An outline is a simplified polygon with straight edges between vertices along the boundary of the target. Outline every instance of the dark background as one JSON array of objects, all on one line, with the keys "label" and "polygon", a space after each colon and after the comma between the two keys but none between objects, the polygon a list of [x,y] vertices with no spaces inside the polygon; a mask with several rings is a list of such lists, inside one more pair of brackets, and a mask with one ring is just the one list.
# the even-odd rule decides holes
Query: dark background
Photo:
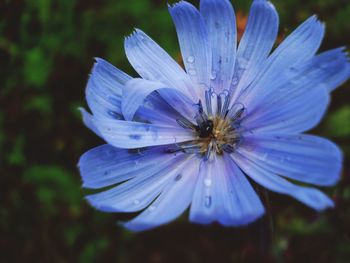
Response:
[{"label": "dark background", "polygon": [[[350,143],[350,103],[349,82],[334,93],[331,107],[325,119],[312,133],[328,137],[338,143],[346,154],[343,178],[334,189],[324,189],[336,201],[336,209],[317,214],[290,198],[260,191],[270,212],[261,220],[246,228],[225,228],[215,225],[206,227],[190,224],[186,215],[172,223],[154,230],[137,234],[129,232],[118,226],[117,221],[128,219],[131,215],[106,214],[89,207],[83,198],[87,192],[81,188],[80,178],[76,165],[80,155],[87,150],[103,142],[83,126],[78,110],[78,106],[85,106],[84,91],[87,79],[94,57],[103,57],[130,74],[136,76],[126,60],[123,48],[123,39],[136,27],[141,28],[157,41],[173,56],[179,60],[180,55],[174,28],[167,10],[166,2],[162,0],[0,0],[0,262],[273,262],[350,262],[350,177],[349,173]],[[281,17],[280,40],[306,18],[315,13],[327,24],[327,32],[322,50],[350,44],[350,2],[346,0],[273,0]],[[246,0],[235,0],[239,30],[243,31],[250,2]]]}]

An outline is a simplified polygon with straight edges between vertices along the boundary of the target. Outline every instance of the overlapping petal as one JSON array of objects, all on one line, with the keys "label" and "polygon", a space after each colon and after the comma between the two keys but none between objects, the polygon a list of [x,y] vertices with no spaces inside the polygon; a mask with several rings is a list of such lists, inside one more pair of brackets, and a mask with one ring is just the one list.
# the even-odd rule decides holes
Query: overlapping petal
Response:
[{"label": "overlapping petal", "polygon": [[179,164],[169,175],[170,179],[167,184],[154,202],[139,215],[130,221],[125,223],[124,226],[129,229],[135,231],[141,231],[150,229],[167,223],[175,219],[183,213],[190,205],[197,178],[197,174],[199,165],[199,159],[193,156],[192,157]]},{"label": "overlapping petal", "polygon": [[246,136],[242,145],[237,151],[246,157],[252,160],[258,165],[266,167],[273,173],[298,181],[323,186],[329,186],[333,185],[340,179],[342,163],[342,153],[336,145],[329,141],[320,137],[309,135],[288,135],[258,134],[254,135]]},{"label": "overlapping petal", "polygon": [[255,158],[250,159],[251,156],[244,156],[239,153],[235,153],[233,157],[238,166],[251,178],[256,182],[262,186],[272,191],[282,194],[288,195],[294,198],[308,206],[318,211],[321,211],[327,208],[333,207],[334,204],[332,200],[323,193],[317,189],[308,187],[300,186],[293,184],[288,181],[275,173],[269,169],[270,167],[264,163],[260,162],[258,163]]},{"label": "overlapping petal", "polygon": [[288,36],[270,56],[259,73],[254,80],[248,87],[244,89],[239,97],[239,101],[252,109],[254,103],[258,103],[265,98],[268,93],[269,87],[277,84],[284,80],[282,75],[281,77],[281,70],[292,67],[299,63],[306,61],[315,55],[320,45],[324,35],[324,25],[319,22],[315,16],[313,16],[307,20]]},{"label": "overlapping petal", "polygon": [[322,53],[305,62],[290,68],[281,71],[282,80],[274,85],[269,86],[269,90],[265,92],[264,98],[260,98],[256,103],[249,108],[249,118],[244,119],[244,124],[247,129],[253,129],[266,132],[271,131],[293,133],[304,132],[316,126],[325,114],[329,101],[329,97],[328,93],[341,83],[347,80],[349,76],[347,69],[349,62],[341,47],[339,48]]},{"label": "overlapping petal", "polygon": [[237,39],[236,24],[234,11],[231,4],[228,0],[223,0],[219,1],[215,0],[202,0],[200,3],[200,12],[205,20],[208,34],[208,41],[210,42],[212,50],[212,67],[211,78],[212,86],[218,94],[224,90],[229,90],[231,83],[233,77],[235,64],[237,46],[236,48]]},{"label": "overlapping petal", "polygon": [[86,96],[87,102],[95,117],[113,118],[122,119],[121,110],[121,99],[122,91],[124,84],[132,78],[126,74],[104,60],[96,57],[96,61],[93,68],[87,85],[86,92]]},{"label": "overlapping petal", "polygon": [[214,156],[212,160],[202,161],[199,170],[199,174],[194,193],[190,213],[190,221],[202,224],[208,224],[216,221],[227,226],[234,226],[245,225],[255,220],[264,214],[264,208],[259,198],[244,175],[240,170],[233,162],[230,157]]},{"label": "overlapping petal", "polygon": [[201,89],[210,87],[210,81],[212,61],[212,55],[208,32],[203,18],[199,12],[194,6],[187,2],[182,1],[172,6],[169,6],[169,11],[173,19],[176,29],[180,45],[183,60],[187,72],[195,83],[197,83],[197,88]]},{"label": "overlapping petal", "polygon": [[[174,89],[168,86],[161,82],[149,81],[142,79],[133,79],[127,82],[125,89],[123,89],[122,111],[126,120],[132,120],[137,110],[143,105],[145,100],[152,92],[157,91],[161,92],[163,90],[171,90],[173,95],[177,94],[177,96],[172,98],[172,104],[177,105],[176,109],[182,113],[186,116],[190,115],[192,118],[191,113],[193,112],[193,108],[192,108],[195,103],[188,98],[189,94],[184,90]],[[178,98],[178,100],[174,99]]]},{"label": "overlapping petal", "polygon": [[140,122],[116,120],[104,119],[98,119],[88,115],[85,117],[90,118],[89,123],[92,123],[104,140],[111,145],[120,148],[131,149],[152,146],[171,144],[189,141],[193,140],[195,138],[193,132],[190,130],[185,130],[179,126],[175,127],[170,125],[154,124]]},{"label": "overlapping petal", "polygon": [[232,79],[234,85],[238,85],[233,91],[236,96],[240,94],[241,90],[247,87],[262,69],[268,57],[277,38],[279,22],[279,18],[276,10],[272,4],[265,0],[255,0],[252,5],[249,16],[247,25],[241,40],[239,44],[237,52],[236,73],[233,80]]},{"label": "overlapping petal", "polygon": [[[134,212],[142,210],[150,204],[165,188],[168,184],[172,184],[178,173],[182,171],[183,165],[187,163],[188,155],[180,154],[176,156],[165,155],[162,148],[155,148],[151,150],[146,150],[142,152],[137,152],[131,153],[126,150],[112,150],[106,147],[101,148],[97,148],[85,154],[80,161],[80,168],[82,172],[85,186],[91,187],[96,184],[100,186],[109,185],[120,184],[106,191],[87,196],[89,203],[100,210],[108,212]],[[91,167],[90,161],[95,164],[105,165],[103,169],[97,169],[94,171],[89,170]],[[111,152],[116,153],[120,158],[110,154]],[[102,153],[102,156],[96,156],[96,152]]]}]

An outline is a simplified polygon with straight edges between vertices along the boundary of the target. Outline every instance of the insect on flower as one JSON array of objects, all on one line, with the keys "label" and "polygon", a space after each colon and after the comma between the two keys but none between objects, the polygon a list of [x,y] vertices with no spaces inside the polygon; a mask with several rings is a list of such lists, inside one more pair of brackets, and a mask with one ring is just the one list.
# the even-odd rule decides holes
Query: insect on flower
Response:
[{"label": "insect on flower", "polygon": [[308,19],[287,37],[276,49],[272,51],[278,32],[278,15],[273,5],[265,0],[253,0],[246,29],[238,45],[234,10],[228,0],[201,0],[199,10],[186,1],[168,7],[177,31],[185,69],[181,68],[165,51],[143,32],[137,29],[133,34],[125,39],[125,51],[128,59],[141,78],[132,78],[100,58],[96,59],[86,90],[86,98],[92,114],[82,110],[84,123],[107,143],[85,153],[79,161],[79,165],[84,187],[92,189],[111,188],[86,197],[89,203],[97,209],[108,212],[141,212],[138,216],[123,225],[129,229],[137,231],[145,230],[167,223],[176,218],[189,208],[190,221],[202,224],[217,222],[226,226],[239,226],[248,224],[260,218],[265,213],[263,204],[249,181],[253,181],[269,190],[290,196],[318,211],[334,206],[332,200],[316,188],[297,185],[289,180],[320,186],[332,186],[338,181],[341,172],[342,154],[338,147],[328,140],[303,133],[317,125],[325,113],[333,90],[350,77],[350,66],[343,47],[316,54],[324,35],[324,25],[314,16]]}]

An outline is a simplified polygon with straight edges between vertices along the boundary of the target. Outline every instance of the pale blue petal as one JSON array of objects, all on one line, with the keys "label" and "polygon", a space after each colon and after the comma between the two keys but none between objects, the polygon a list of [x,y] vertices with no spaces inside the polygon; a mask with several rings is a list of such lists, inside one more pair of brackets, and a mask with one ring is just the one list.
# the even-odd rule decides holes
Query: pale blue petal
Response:
[{"label": "pale blue petal", "polygon": [[[175,91],[180,99],[177,104],[177,110],[181,112],[186,111],[191,111],[191,109],[195,103],[186,96],[190,95],[184,90],[174,89],[160,82],[150,81],[142,79],[133,79],[128,81],[125,89],[123,89],[122,111],[124,116],[126,120],[132,120],[136,112],[142,104],[143,105],[145,100],[152,92],[166,89]],[[173,103],[175,98],[174,98],[171,98]]]},{"label": "pale blue petal", "polygon": [[275,42],[278,34],[279,18],[276,10],[270,2],[263,0],[255,0],[252,5],[249,16],[247,25],[241,40],[240,41],[237,52],[237,57],[236,74],[232,84],[236,85],[239,79],[239,84],[234,91],[236,94],[240,94],[241,90],[248,86],[251,82],[262,69]]},{"label": "pale blue petal", "polygon": [[306,131],[316,126],[325,114],[329,100],[328,92],[343,82],[348,78],[347,67],[349,64],[342,48],[326,51],[319,55],[314,57],[308,61],[294,67],[286,69],[280,72],[283,79],[280,83],[269,86],[264,95],[265,99],[261,99],[255,103],[255,108],[252,104],[249,109],[249,117],[244,120],[245,127],[249,129],[256,129],[260,131],[275,131],[280,132],[285,131],[289,133],[297,133]]},{"label": "pale blue petal", "polygon": [[[326,62],[320,61],[321,64],[328,77],[322,85],[326,88],[331,92],[341,85],[350,78],[350,65],[349,60],[348,53],[345,52],[345,48],[340,48],[332,50],[323,53],[319,56],[331,58]],[[330,71],[333,74],[329,74]],[[331,61],[332,58],[333,64]],[[334,63],[337,62],[337,64]]]},{"label": "pale blue petal", "polygon": [[197,100],[198,96],[197,91],[189,77],[185,72],[159,45],[143,32],[137,29],[132,36],[125,39],[125,51],[129,61],[134,68],[140,75],[143,79],[161,82],[169,87],[174,88],[184,93],[189,94],[190,98]]},{"label": "pale blue petal", "polygon": [[252,132],[256,133],[277,132],[281,133],[283,132],[296,134],[297,133],[306,131],[316,126],[321,120],[324,115],[329,104],[330,99],[329,92],[323,88],[315,86],[314,88],[307,90],[302,94],[295,96],[294,92],[288,92],[287,90],[284,98],[271,105],[267,105],[261,109],[258,106],[253,113],[245,118],[242,122],[241,125]]},{"label": "pale blue petal", "polygon": [[341,174],[342,162],[343,158],[340,149],[330,141],[317,136],[305,135],[276,135],[264,134],[260,135],[255,135],[245,136],[244,140],[247,144],[243,142],[241,146],[237,151],[248,158],[255,161],[257,165],[268,167],[271,172],[305,183],[309,183],[322,186],[330,186],[334,185],[339,181]]},{"label": "pale blue petal", "polygon": [[188,2],[183,1],[169,7],[169,11],[173,19],[176,29],[180,45],[183,61],[185,65],[187,73],[191,76],[191,78],[195,83],[209,87],[210,83],[211,69],[211,59],[212,57],[210,44],[204,19],[196,8]]},{"label": "pale blue petal", "polygon": [[[144,153],[145,157],[141,157],[137,156],[134,160],[128,160],[130,157],[121,162],[120,172],[115,171],[115,175],[122,176],[126,179],[127,177],[131,178],[127,181],[122,183],[115,187],[103,192],[87,196],[89,203],[97,209],[108,212],[133,212],[142,210],[147,206],[165,189],[167,185],[172,183],[174,178],[181,170],[181,168],[189,156],[184,154],[179,154],[175,156],[172,154],[166,154],[159,152],[146,152]],[[118,176],[113,180],[118,181]]]},{"label": "pale blue petal", "polygon": [[313,16],[306,21],[284,40],[268,59],[261,71],[250,85],[244,90],[238,100],[249,108],[253,108],[254,103],[258,103],[262,100],[266,98],[270,87],[283,81],[283,77],[281,73],[281,69],[285,69],[307,60],[314,56],[319,47],[324,35],[324,26]]},{"label": "pale blue petal", "polygon": [[194,193],[190,211],[190,221],[202,224],[208,224],[216,221],[225,226],[236,226],[245,225],[255,220],[264,214],[264,208],[259,198],[241,171],[233,162],[229,156],[214,156],[212,160],[202,161],[201,165],[199,169],[199,174]]},{"label": "pale blue petal", "polygon": [[107,144],[105,144],[90,150],[83,154],[80,159],[78,165],[82,178],[84,188],[97,189],[123,182],[133,178],[144,171],[149,171],[160,163],[173,158],[173,156],[169,154],[165,154],[165,150],[164,147],[156,147],[132,150],[119,149]]},{"label": "pale blue petal", "polygon": [[170,176],[171,178],[155,201],[144,211],[139,215],[130,221],[125,223],[124,226],[130,230],[137,231],[141,231],[153,228],[170,222],[182,214],[189,206],[192,199],[193,192],[197,178],[197,176],[199,165],[199,159],[196,157],[192,157],[185,161],[172,171]]},{"label": "pale blue petal", "polygon": [[102,137],[98,129],[95,125],[92,120],[93,120],[93,116],[89,113],[83,108],[79,108],[80,111],[82,115],[83,121],[83,122],[85,125],[87,127],[97,135],[100,137]]},{"label": "pale blue petal", "polygon": [[102,119],[92,118],[91,121],[98,130],[98,131],[106,142],[116,147],[129,149],[134,148],[162,145],[178,143],[188,141],[195,139],[195,136],[191,130],[187,130],[179,126],[178,127],[137,122],[124,121],[118,120]]},{"label": "pale blue petal", "polygon": [[251,178],[257,183],[266,188],[270,190],[281,194],[285,194],[290,196],[294,198],[308,206],[318,211],[320,211],[334,206],[333,201],[323,193],[317,189],[308,187],[298,186],[289,182],[273,172],[269,170],[269,166],[261,161],[258,165],[257,160],[248,158],[250,156],[244,156],[237,152],[233,154],[233,157],[238,166]]},{"label": "pale blue petal", "polygon": [[234,72],[237,44],[236,21],[234,11],[231,4],[228,0],[223,0],[219,1],[215,0],[202,0],[200,3],[200,11],[206,23],[209,39],[212,49],[212,68],[211,79],[212,85],[218,94],[224,90],[229,90]]},{"label": "pale blue petal", "polygon": [[87,85],[86,92],[86,96],[87,102],[93,114],[97,117],[115,118],[119,119],[122,118],[121,111],[121,99],[122,89],[127,81],[131,79],[130,77],[123,72],[119,70],[112,65],[100,58],[96,58],[96,62],[93,68]]}]

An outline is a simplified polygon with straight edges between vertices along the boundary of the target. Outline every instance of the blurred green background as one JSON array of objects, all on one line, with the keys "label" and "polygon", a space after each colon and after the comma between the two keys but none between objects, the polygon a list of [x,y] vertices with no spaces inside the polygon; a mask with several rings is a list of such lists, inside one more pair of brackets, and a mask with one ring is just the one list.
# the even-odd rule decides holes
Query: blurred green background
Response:
[{"label": "blurred green background", "polygon": [[[268,215],[250,227],[235,229],[215,225],[206,227],[189,224],[185,216],[170,224],[152,231],[136,234],[125,231],[116,222],[127,219],[132,215],[105,214],[94,210],[83,199],[85,191],[81,189],[80,178],[76,165],[80,155],[85,151],[103,142],[83,126],[77,107],[85,106],[84,91],[90,69],[96,56],[104,58],[130,74],[137,76],[126,60],[123,48],[123,40],[136,26],[148,33],[176,58],[180,57],[175,31],[164,0],[0,0],[0,262],[273,262],[350,262],[350,101],[349,82],[334,93],[332,104],[326,118],[312,133],[328,137],[338,143],[346,154],[343,177],[337,187],[325,190],[335,199],[336,208],[319,215],[290,198],[260,191],[269,207]],[[346,0],[273,0],[281,17],[280,35],[281,39],[309,16],[315,13],[327,24],[327,33],[322,50],[350,44],[350,2]],[[246,0],[234,0],[236,11],[241,32],[251,3]]]}]

